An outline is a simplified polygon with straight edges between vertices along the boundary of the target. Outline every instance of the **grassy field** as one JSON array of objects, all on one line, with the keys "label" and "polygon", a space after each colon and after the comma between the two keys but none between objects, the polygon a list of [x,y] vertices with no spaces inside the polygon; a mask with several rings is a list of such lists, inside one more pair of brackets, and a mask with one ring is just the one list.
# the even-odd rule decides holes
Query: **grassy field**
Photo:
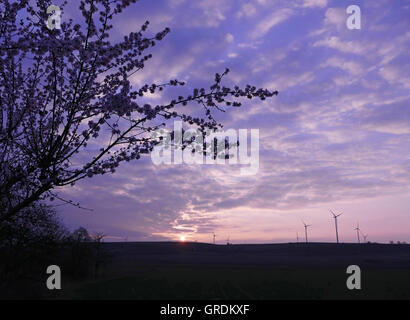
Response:
[{"label": "grassy field", "polygon": [[234,299],[410,299],[409,285],[410,281],[409,272],[404,270],[391,270],[387,271],[371,270],[363,270],[362,291],[351,291],[346,288],[346,276],[343,269],[306,270],[290,269],[270,269],[257,267],[235,268],[193,268],[175,267],[173,268],[161,268],[148,271],[141,271],[139,275],[108,279],[103,279],[72,284],[64,291],[56,297],[63,299],[170,299],[209,299],[213,300]]},{"label": "grassy field", "polygon": [[[217,300],[232,299],[410,299],[410,246],[384,245],[349,245],[319,244],[299,245],[291,244],[269,245],[217,246],[202,244],[155,243],[147,244],[107,244],[106,249],[111,255],[101,278],[78,281],[63,281],[63,290],[54,293],[48,298],[67,299],[211,299]],[[351,264],[356,264],[361,267],[362,277],[362,289],[350,291],[346,286],[346,267]]]}]

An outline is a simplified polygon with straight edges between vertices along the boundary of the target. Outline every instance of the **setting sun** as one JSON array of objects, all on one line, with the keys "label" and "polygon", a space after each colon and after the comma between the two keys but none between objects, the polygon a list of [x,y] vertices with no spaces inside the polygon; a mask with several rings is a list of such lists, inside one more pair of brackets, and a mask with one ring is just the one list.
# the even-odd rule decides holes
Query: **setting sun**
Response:
[{"label": "setting sun", "polygon": [[180,241],[184,242],[186,240],[185,236],[181,236],[180,239]]}]

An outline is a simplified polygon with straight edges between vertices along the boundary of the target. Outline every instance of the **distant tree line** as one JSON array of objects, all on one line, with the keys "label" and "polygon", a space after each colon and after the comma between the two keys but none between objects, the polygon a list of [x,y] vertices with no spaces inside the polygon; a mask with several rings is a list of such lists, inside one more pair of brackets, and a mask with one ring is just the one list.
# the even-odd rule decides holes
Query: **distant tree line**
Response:
[{"label": "distant tree line", "polygon": [[103,249],[101,244],[104,234],[90,235],[86,229],[81,227],[71,232],[66,229],[58,218],[54,209],[47,205],[40,203],[34,203],[29,207],[22,210],[9,221],[0,223],[0,298],[20,297],[26,295],[38,296],[39,292],[44,292],[47,266],[56,264],[63,267],[65,278],[74,280],[86,277],[97,277],[102,274],[102,268],[107,261],[108,256]]}]

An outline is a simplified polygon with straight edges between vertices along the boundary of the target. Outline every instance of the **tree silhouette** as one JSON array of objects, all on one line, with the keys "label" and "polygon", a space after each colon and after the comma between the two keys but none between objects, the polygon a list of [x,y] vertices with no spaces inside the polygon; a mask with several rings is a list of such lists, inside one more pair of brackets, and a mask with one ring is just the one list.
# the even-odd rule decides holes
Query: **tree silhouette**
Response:
[{"label": "tree silhouette", "polygon": [[[0,221],[6,221],[22,209],[39,200],[56,197],[53,190],[57,187],[75,184],[80,179],[113,172],[124,161],[134,160],[150,152],[158,141],[152,137],[152,131],[165,125],[167,119],[179,119],[201,130],[215,130],[222,126],[213,117],[214,112],[240,106],[239,98],[259,98],[263,100],[279,93],[249,85],[244,88],[222,86],[222,80],[229,70],[216,75],[209,89],[197,88],[166,103],[154,106],[143,100],[146,95],[185,85],[176,78],[160,84],[145,84],[138,88],[133,88],[129,79],[134,74],[144,68],[152,55],[148,52],[169,33],[170,29],[166,28],[152,36],[146,36],[149,21],[145,22],[139,30],[130,33],[117,43],[110,43],[109,30],[113,28],[112,20],[136,0],[80,0],[79,11],[84,21],[76,23],[77,17],[67,21],[61,19],[61,28],[48,29],[46,22],[49,17],[46,9],[53,3],[45,0],[37,0],[34,6],[26,0],[18,2],[3,0],[0,6]],[[196,102],[203,112],[202,117],[184,113],[179,107]],[[63,18],[66,3],[61,6]]]}]

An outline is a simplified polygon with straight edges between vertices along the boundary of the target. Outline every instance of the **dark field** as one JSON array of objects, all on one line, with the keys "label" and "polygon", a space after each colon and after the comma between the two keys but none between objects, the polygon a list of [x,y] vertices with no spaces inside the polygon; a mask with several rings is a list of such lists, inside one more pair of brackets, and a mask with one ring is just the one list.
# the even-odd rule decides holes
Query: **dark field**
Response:
[{"label": "dark field", "polygon": [[[69,299],[410,299],[410,245],[382,244],[334,244],[314,243],[308,244],[224,245],[215,245],[195,243],[156,242],[158,243],[104,243],[103,247],[107,257],[100,276],[81,280],[64,280],[64,267],[61,266],[63,278],[62,290],[49,292],[46,298]],[[362,289],[350,291],[346,288],[347,267],[354,264],[360,266],[362,275]]]}]

